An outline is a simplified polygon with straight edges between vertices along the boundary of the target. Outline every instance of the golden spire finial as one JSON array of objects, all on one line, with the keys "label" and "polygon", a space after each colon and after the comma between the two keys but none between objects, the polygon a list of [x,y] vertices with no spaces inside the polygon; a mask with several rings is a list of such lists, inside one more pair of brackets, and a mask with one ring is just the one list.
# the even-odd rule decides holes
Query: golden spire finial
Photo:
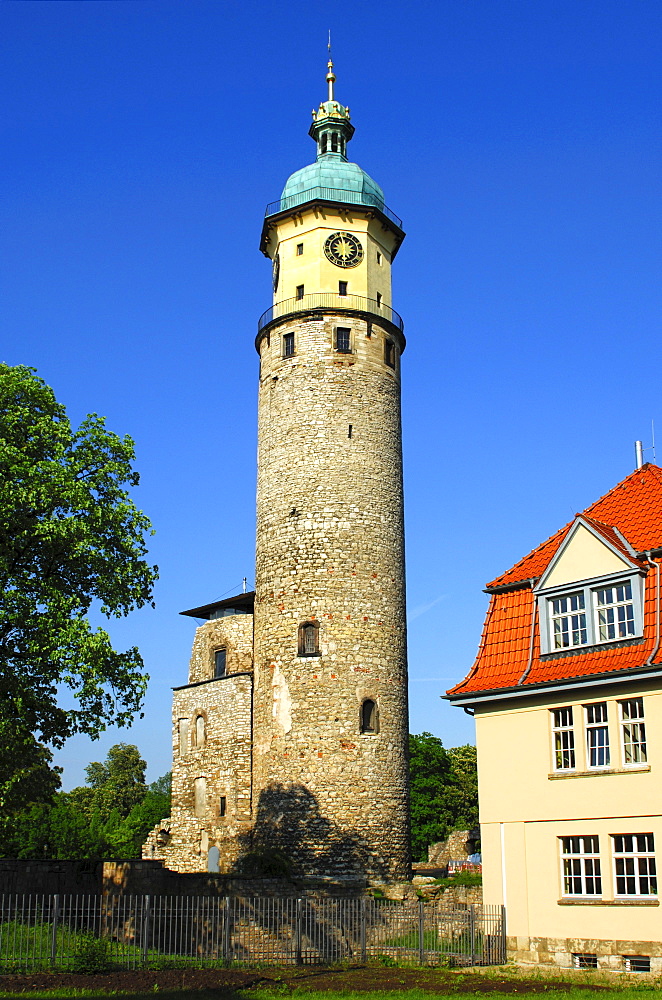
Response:
[{"label": "golden spire finial", "polygon": [[328,41],[328,51],[329,53],[328,70],[326,78],[328,85],[328,100],[333,103],[334,100],[334,85],[336,78],[333,72],[333,65],[331,53],[331,32],[329,28]]}]

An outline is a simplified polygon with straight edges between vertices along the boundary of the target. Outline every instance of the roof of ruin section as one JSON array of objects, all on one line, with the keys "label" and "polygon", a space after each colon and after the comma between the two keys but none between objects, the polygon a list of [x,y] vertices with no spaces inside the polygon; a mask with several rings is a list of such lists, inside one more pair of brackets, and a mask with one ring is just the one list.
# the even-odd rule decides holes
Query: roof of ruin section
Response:
[{"label": "roof of ruin section", "polygon": [[[531,656],[531,631],[535,608],[533,588],[547,568],[575,522],[573,520],[487,586],[491,599],[476,660],[467,677],[447,692],[452,699],[474,692],[486,692],[518,687],[519,690],[591,675],[609,674],[644,666],[655,646],[655,588],[646,587],[643,637],[603,647],[550,653],[541,658],[539,626],[536,621]],[[632,563],[646,566],[645,561],[632,555],[662,548],[662,468],[647,463],[632,473],[579,515]],[[523,683],[522,679],[531,657],[530,669]]]},{"label": "roof of ruin section", "polygon": [[200,619],[209,619],[214,611],[225,608],[237,608],[246,613],[253,613],[254,605],[255,592],[251,591],[228,598],[200,607],[180,612],[180,614]]}]

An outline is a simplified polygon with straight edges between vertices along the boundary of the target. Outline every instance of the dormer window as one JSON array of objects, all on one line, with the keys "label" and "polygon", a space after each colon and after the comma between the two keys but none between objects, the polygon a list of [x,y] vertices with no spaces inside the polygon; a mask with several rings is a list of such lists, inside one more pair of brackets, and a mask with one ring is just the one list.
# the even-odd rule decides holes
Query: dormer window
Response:
[{"label": "dormer window", "polygon": [[541,651],[546,654],[609,642],[629,640],[642,633],[641,613],[642,601],[640,577],[634,574],[629,578],[606,583],[588,583],[580,589],[576,588],[554,595],[540,595],[541,631]]},{"label": "dormer window", "polygon": [[540,618],[541,653],[550,654],[608,643],[628,641],[642,634],[643,581],[642,568],[625,539],[609,526],[583,516],[576,520],[541,579],[537,589],[537,595]]}]

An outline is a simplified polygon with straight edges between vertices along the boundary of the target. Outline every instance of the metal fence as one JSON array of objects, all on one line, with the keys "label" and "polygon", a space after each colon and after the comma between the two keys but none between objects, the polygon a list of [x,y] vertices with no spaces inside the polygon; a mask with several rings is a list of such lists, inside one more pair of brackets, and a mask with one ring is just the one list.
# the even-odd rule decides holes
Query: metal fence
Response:
[{"label": "metal fence", "polygon": [[226,965],[233,963],[311,964],[373,959],[429,965],[487,965],[505,963],[505,912],[503,906],[448,905],[432,902],[406,903],[368,898],[254,898],[163,896],[0,895],[0,971],[52,968],[94,971],[108,968],[165,967],[183,965]]}]

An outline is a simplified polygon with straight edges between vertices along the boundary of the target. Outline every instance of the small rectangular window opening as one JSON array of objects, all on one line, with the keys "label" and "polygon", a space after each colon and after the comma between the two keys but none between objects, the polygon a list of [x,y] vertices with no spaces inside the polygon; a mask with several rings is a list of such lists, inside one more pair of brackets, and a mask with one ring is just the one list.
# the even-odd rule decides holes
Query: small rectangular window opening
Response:
[{"label": "small rectangular window opening", "polygon": [[339,296],[347,296],[348,292],[348,281],[339,281],[339,290],[338,292]]},{"label": "small rectangular window opening", "polygon": [[227,806],[227,801],[226,796],[220,796],[219,801],[219,814],[222,818],[226,816]]},{"label": "small rectangular window opening", "polygon": [[304,284],[296,286],[296,299],[301,301],[304,297]]},{"label": "small rectangular window opening", "polygon": [[298,656],[314,656],[319,655],[319,628],[317,623],[313,621],[311,622],[305,622],[299,627],[298,646]]},{"label": "small rectangular window opening", "polygon": [[226,648],[222,648],[215,651],[214,658],[214,674],[215,678],[225,677],[226,671]]},{"label": "small rectangular window opening", "polygon": [[351,353],[351,329],[340,327],[336,329],[336,351],[343,353]]},{"label": "small rectangular window opening", "polygon": [[598,955],[589,953],[573,953],[573,968],[578,969],[598,969],[597,956]]},{"label": "small rectangular window opening", "polygon": [[377,306],[381,308],[382,300],[382,294],[379,292],[377,292],[376,295]]},{"label": "small rectangular window opening", "polygon": [[289,357],[293,356],[295,352],[295,348],[294,333],[290,333],[284,334],[283,339],[283,357]]},{"label": "small rectangular window opening", "polygon": [[352,439],[352,426],[353,425],[349,424],[348,431],[348,438]]},{"label": "small rectangular window opening", "polygon": [[380,265],[381,265],[382,261],[382,255],[378,250],[376,254],[377,264]]},{"label": "small rectangular window opening", "polygon": [[386,339],[384,345],[384,359],[386,364],[391,368],[395,368],[395,345],[390,339]]},{"label": "small rectangular window opening", "polygon": [[624,970],[627,972],[640,972],[647,973],[651,971],[651,963],[650,956],[636,955],[628,955],[623,956]]},{"label": "small rectangular window opening", "polygon": [[303,255],[304,245],[303,243],[300,243],[296,245],[296,255],[298,256]]}]

